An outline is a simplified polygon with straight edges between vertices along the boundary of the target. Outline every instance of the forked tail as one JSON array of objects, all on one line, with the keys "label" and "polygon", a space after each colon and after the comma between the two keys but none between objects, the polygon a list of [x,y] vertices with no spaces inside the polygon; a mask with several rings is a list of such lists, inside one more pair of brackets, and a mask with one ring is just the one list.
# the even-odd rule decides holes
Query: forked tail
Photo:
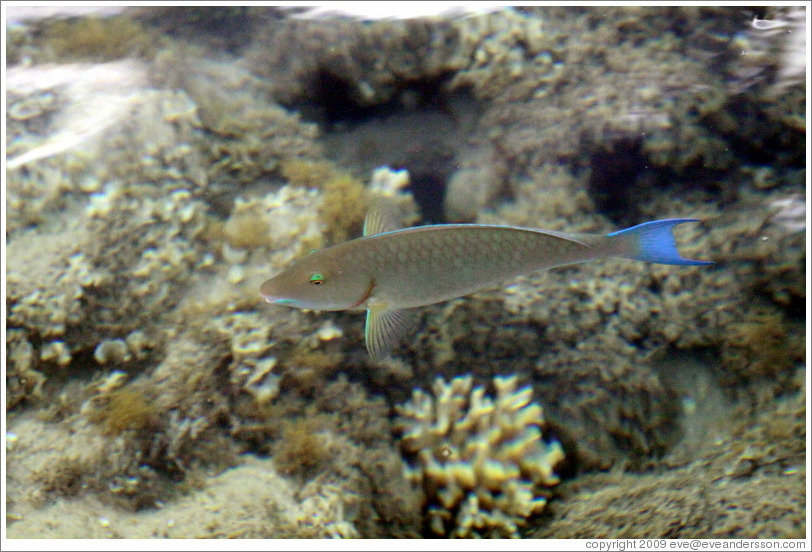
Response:
[{"label": "forked tail", "polygon": [[705,265],[714,263],[707,261],[686,259],[680,256],[672,230],[674,226],[684,223],[697,221],[699,219],[666,219],[643,223],[633,227],[608,234],[607,236],[610,240],[610,249],[614,255],[632,259],[662,264],[683,265]]}]

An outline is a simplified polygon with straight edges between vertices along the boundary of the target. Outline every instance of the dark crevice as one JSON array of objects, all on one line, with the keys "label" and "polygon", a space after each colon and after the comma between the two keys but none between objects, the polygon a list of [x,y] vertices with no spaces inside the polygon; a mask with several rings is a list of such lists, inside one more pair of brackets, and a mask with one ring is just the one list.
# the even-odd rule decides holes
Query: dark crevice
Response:
[{"label": "dark crevice", "polygon": [[443,199],[446,187],[446,181],[440,175],[433,173],[423,173],[413,175],[410,182],[409,189],[412,193],[417,203],[421,213],[421,220],[423,224],[435,224],[445,222],[443,211]]},{"label": "dark crevice", "polygon": [[311,92],[311,99],[304,108],[305,114],[310,118],[324,125],[328,131],[338,124],[359,124],[374,118],[391,116],[405,110],[432,109],[447,111],[446,95],[443,88],[448,76],[444,74],[436,77],[417,80],[404,80],[396,84],[396,90],[388,101],[372,104],[367,104],[360,101],[354,84],[329,70],[321,69],[316,74]]},{"label": "dark crevice", "polygon": [[635,190],[638,178],[646,168],[646,160],[641,151],[640,140],[620,140],[613,143],[611,149],[606,148],[594,151],[590,157],[591,173],[588,189],[599,211],[618,224],[625,225],[638,218],[638,208],[635,196],[639,190]]},{"label": "dark crevice", "polygon": [[606,216],[619,226],[627,226],[643,222],[645,206],[652,197],[661,195],[665,190],[678,195],[699,192],[711,193],[717,200],[724,199],[719,186],[726,172],[697,165],[682,168],[678,173],[668,168],[654,166],[642,151],[642,142],[637,139],[620,139],[608,144],[596,146],[590,156],[591,171],[587,189],[595,204],[598,211]]},{"label": "dark crevice", "polygon": [[429,140],[389,161],[390,166],[395,169],[408,169],[410,177],[408,189],[412,193],[420,211],[422,224],[435,224],[445,222],[443,207],[443,202],[448,180],[456,167],[454,163],[455,152],[449,151],[447,146],[441,142],[433,140]]},{"label": "dark crevice", "polygon": [[[356,84],[328,69],[323,68],[316,73],[309,95],[310,99],[301,110],[304,117],[324,126],[326,143],[338,142],[330,153],[340,163],[351,163],[365,170],[386,165],[395,170],[408,169],[410,183],[408,188],[418,205],[423,223],[444,223],[443,202],[447,181],[456,169],[457,148],[461,142],[460,134],[472,124],[470,113],[478,112],[467,90],[450,93],[446,90],[448,75],[444,74],[418,79],[404,79],[393,84],[395,89],[389,100],[374,104],[362,104]],[[341,152],[346,137],[354,137],[357,145]],[[359,157],[360,148],[369,150]]]},{"label": "dark crevice", "polygon": [[[725,116],[736,119],[739,125],[734,130],[719,133],[730,146],[740,163],[746,165],[774,165],[795,168],[805,167],[806,159],[803,147],[798,147],[799,134],[787,131],[786,123],[770,118],[763,111],[763,106],[755,103],[743,95],[733,97],[726,107]],[[803,113],[803,107],[799,105],[799,111]],[[799,96],[799,102],[804,100]]]}]

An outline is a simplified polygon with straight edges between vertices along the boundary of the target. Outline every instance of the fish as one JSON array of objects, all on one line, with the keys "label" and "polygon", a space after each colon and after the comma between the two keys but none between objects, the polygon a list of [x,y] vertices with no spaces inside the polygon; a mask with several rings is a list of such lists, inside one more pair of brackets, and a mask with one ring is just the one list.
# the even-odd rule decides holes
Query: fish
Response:
[{"label": "fish", "polygon": [[403,334],[414,326],[409,309],[446,301],[499,285],[518,276],[556,267],[611,257],[619,257],[653,263],[676,265],[709,265],[710,261],[687,259],[680,256],[672,230],[675,226],[700,220],[688,218],[655,220],[607,234],[579,234],[527,227],[473,224],[442,224],[400,228],[392,214],[381,207],[374,207],[367,213],[362,237],[310,252],[262,284],[259,291],[267,303],[323,311],[366,310],[365,343],[372,360],[377,362],[386,358]]}]

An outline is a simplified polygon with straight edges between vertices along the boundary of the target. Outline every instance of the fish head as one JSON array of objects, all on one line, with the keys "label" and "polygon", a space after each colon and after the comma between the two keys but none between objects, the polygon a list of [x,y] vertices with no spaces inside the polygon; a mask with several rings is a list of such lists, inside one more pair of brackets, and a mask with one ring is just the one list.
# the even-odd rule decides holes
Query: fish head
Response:
[{"label": "fish head", "polygon": [[346,310],[358,307],[367,300],[372,287],[371,279],[356,271],[338,266],[328,257],[317,252],[297,261],[277,275],[263,283],[259,291],[268,303],[290,306],[297,308],[320,310]]}]

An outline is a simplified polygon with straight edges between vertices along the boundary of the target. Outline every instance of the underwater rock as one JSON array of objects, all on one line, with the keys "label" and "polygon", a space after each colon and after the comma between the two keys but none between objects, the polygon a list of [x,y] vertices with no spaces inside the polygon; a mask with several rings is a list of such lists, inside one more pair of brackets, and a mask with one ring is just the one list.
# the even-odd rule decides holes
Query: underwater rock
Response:
[{"label": "underwater rock", "polygon": [[106,364],[110,362],[118,364],[130,359],[127,345],[125,341],[120,339],[114,339],[101,342],[96,348],[94,352],[94,359],[100,364]]},{"label": "underwater rock", "polygon": [[[254,73],[267,78],[272,84],[274,98],[285,104],[311,100],[323,100],[325,110],[337,109],[356,110],[391,100],[403,87],[400,83],[425,79],[436,79],[446,73],[464,67],[469,53],[469,48],[459,40],[459,32],[445,19],[427,19],[404,21],[379,21],[366,24],[345,20],[334,20],[327,25],[314,21],[275,18],[268,21],[247,53],[248,65]],[[298,53],[295,57],[288,55],[292,48]],[[342,102],[330,108],[330,101]]]},{"label": "underwater rock", "polygon": [[546,406],[548,421],[562,440],[571,446],[568,450],[568,461],[577,471],[586,472],[624,465],[630,470],[640,470],[675,446],[681,434],[680,416],[682,409],[679,395],[659,378],[656,372],[644,362],[643,356],[608,332],[582,341],[574,349],[558,348],[539,358],[535,371],[534,392]]},{"label": "underwater rock", "polygon": [[450,176],[446,187],[444,197],[443,210],[446,221],[451,223],[475,221],[483,207],[492,204],[503,187],[504,178],[506,171],[495,154],[487,149],[479,148],[467,153],[465,159],[458,162],[463,165]]},{"label": "underwater rock", "polygon": [[804,485],[807,476],[805,442],[806,399],[804,366],[800,366],[790,372],[794,383],[790,392],[778,399],[772,398],[757,408],[728,406],[715,423],[715,429],[695,444],[700,448],[692,457],[682,457],[684,442],[680,442],[658,465],[657,470],[640,473],[617,471],[588,474],[563,482],[556,490],[560,498],[551,504],[547,511],[549,522],[530,531],[528,536],[535,538],[769,538],[804,538],[806,530],[805,513],[807,500]]},{"label": "underwater rock", "polygon": [[519,528],[526,523],[527,518],[542,511],[547,501],[547,492],[544,488],[556,485],[559,481],[553,470],[565,456],[559,442],[543,442],[541,428],[544,423],[541,406],[531,402],[532,387],[517,389],[517,376],[494,378],[496,398],[485,397],[485,387],[479,386],[472,389],[473,377],[456,377],[448,383],[439,377],[432,386],[433,397],[419,389],[415,390],[411,401],[398,407],[400,417],[395,427],[402,431],[401,446],[404,454],[414,462],[407,472],[408,479],[424,488],[427,495],[426,521],[432,532],[440,536],[463,537],[520,537]]},{"label": "underwater rock", "polygon": [[42,348],[40,355],[40,359],[45,362],[53,361],[60,366],[66,366],[70,363],[72,358],[69,347],[62,341],[58,340],[47,344]]}]

